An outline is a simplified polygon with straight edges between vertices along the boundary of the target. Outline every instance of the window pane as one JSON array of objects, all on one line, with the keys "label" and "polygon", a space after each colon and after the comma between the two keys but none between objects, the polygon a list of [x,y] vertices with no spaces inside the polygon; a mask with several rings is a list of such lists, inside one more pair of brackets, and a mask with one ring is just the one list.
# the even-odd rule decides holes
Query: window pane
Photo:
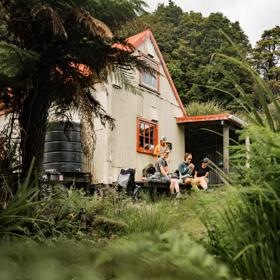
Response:
[{"label": "window pane", "polygon": [[144,135],[145,124],[142,122],[140,122],[140,135]]},{"label": "window pane", "polygon": [[155,74],[146,73],[146,71],[143,75],[143,83],[148,86],[154,89],[157,89],[157,76],[156,72]]},{"label": "window pane", "polygon": [[144,137],[142,136],[140,136],[139,146],[140,148],[144,148]]},{"label": "window pane", "polygon": [[145,135],[143,136],[148,137],[149,137],[149,131],[150,125],[146,123],[145,126]]},{"label": "window pane", "polygon": [[150,144],[153,145],[154,145],[154,131],[155,127],[153,126],[151,126],[150,131]]},{"label": "window pane", "polygon": [[145,140],[145,150],[151,151],[152,149],[153,151],[153,145],[151,145],[150,140],[151,139],[147,137],[146,139],[146,136],[144,142]]}]

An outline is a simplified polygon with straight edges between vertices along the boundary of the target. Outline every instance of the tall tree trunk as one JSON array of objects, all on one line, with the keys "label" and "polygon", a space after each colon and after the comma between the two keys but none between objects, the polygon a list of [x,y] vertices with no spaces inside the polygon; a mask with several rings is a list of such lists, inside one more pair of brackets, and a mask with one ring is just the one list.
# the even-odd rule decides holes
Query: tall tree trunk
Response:
[{"label": "tall tree trunk", "polygon": [[29,171],[31,163],[33,158],[35,158],[35,163],[32,172],[31,180],[38,179],[41,169],[43,157],[45,136],[47,124],[49,104],[50,104],[49,97],[49,88],[46,83],[47,82],[43,82],[38,84],[37,90],[26,99],[24,101],[23,107],[20,113],[19,118],[19,123],[21,130],[21,141],[20,146],[22,154],[22,169],[21,178],[24,179]]}]

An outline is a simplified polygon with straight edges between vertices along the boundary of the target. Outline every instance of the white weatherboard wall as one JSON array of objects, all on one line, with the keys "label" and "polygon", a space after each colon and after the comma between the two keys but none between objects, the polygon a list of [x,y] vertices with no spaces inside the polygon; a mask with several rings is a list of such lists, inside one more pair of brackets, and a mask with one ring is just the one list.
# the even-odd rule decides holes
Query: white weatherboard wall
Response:
[{"label": "white weatherboard wall", "polygon": [[[96,92],[95,95],[104,107],[107,112],[116,120],[115,124],[115,128],[112,132],[107,128],[103,128],[98,120],[95,121],[95,130],[97,139],[92,168],[93,178],[93,183],[111,183],[116,181],[121,168],[136,168],[136,180],[142,176],[142,169],[149,163],[154,163],[154,159],[152,156],[137,152],[137,138],[137,118],[138,116],[148,120],[158,118],[159,137],[166,136],[173,145],[173,149],[169,159],[170,171],[174,171],[182,160],[185,152],[185,142],[184,129],[178,127],[176,123],[176,117],[183,116],[182,110],[181,110],[163,70],[162,66],[160,66],[160,94],[141,88],[142,95],[134,94],[123,88],[117,89],[110,85],[107,87],[108,91],[107,93],[101,90]],[[144,53],[150,53],[154,49],[151,42],[148,38],[138,49]],[[135,72],[135,80],[139,85],[139,71]],[[154,60],[159,60],[154,51]]]},{"label": "white weatherboard wall", "polygon": [[[90,170],[92,177],[93,183],[102,183],[107,184],[113,182],[111,174],[111,164],[112,160],[111,149],[111,131],[108,127],[104,127],[101,123],[99,119],[94,119],[94,125],[96,144],[93,158]],[[109,93],[111,90],[111,85],[107,85],[106,89],[101,87],[97,88],[93,94],[97,100],[101,103],[104,109],[106,110],[107,114],[111,115],[111,97]]]}]

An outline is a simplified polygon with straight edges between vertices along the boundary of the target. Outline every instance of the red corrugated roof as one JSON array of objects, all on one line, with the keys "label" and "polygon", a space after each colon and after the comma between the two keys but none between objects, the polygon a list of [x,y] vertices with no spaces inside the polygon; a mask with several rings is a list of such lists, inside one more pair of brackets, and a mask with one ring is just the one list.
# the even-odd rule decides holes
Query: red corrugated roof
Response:
[{"label": "red corrugated roof", "polygon": [[148,36],[150,36],[150,34],[152,34],[151,30],[147,29],[149,30],[146,30],[142,32],[128,38],[127,41],[127,42],[131,44],[135,47],[137,47],[145,41]]},{"label": "red corrugated roof", "polygon": [[[130,44],[134,47],[136,48],[144,42],[149,35],[150,30],[147,30],[137,34],[130,37],[125,40],[128,44]],[[133,51],[129,46],[125,46],[119,43],[115,43],[117,44],[113,44],[114,49],[115,48],[118,48],[123,50],[131,52]]]},{"label": "red corrugated roof", "polygon": [[230,114],[225,113],[223,114],[218,114],[208,115],[196,116],[192,116],[178,117],[177,119],[177,123],[181,123],[196,122],[214,121],[217,120],[228,120]]},{"label": "red corrugated roof", "polygon": [[245,124],[245,122],[237,117],[231,114],[227,113],[224,113],[220,114],[205,115],[199,116],[188,116],[175,118],[178,124],[189,123],[205,122],[220,121],[224,120],[225,121],[230,121],[240,126],[246,125]]},{"label": "red corrugated roof", "polygon": [[92,75],[92,72],[89,67],[90,66],[88,66],[84,64],[78,64],[70,63],[70,66],[74,68],[76,68],[77,71],[82,75],[86,77],[88,77],[91,73]]},{"label": "red corrugated roof", "polygon": [[[147,31],[144,31],[128,38],[125,41],[129,44],[136,48],[142,43],[146,40],[147,36],[149,36],[149,30],[145,30]],[[129,46],[125,46],[119,43],[113,44],[113,47],[116,48],[124,50],[124,51],[133,52],[133,49],[129,48]]]}]

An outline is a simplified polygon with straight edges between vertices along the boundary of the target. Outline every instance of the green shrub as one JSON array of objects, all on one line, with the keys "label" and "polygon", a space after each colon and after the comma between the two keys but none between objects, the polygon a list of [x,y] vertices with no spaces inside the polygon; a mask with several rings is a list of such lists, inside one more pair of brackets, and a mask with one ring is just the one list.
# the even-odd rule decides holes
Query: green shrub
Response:
[{"label": "green shrub", "polygon": [[[242,97],[240,104],[247,112],[248,125],[241,135],[241,140],[249,135],[251,141],[250,152],[246,151],[245,147],[237,147],[234,157],[238,176],[234,178],[239,190],[236,201],[231,201],[225,213],[221,215],[219,223],[213,223],[207,219],[203,220],[207,226],[210,240],[209,247],[211,251],[217,255],[232,268],[236,275],[243,279],[280,279],[280,245],[279,241],[280,225],[280,140],[279,136],[280,126],[280,104],[266,83],[244,62],[223,55],[219,55],[221,59],[234,63],[247,70],[255,82],[255,96],[260,108],[256,108],[243,89],[236,85]],[[269,104],[274,104],[274,113],[269,108]],[[245,160],[249,165],[245,167]]]},{"label": "green shrub", "polygon": [[207,221],[209,237],[211,241],[210,246],[213,253],[219,255],[225,263],[229,264],[241,279],[279,279],[280,275],[279,263],[280,261],[280,245],[279,241],[280,217],[279,213],[280,209],[280,199],[276,192],[269,188],[269,186],[263,186],[263,188],[257,187],[248,187],[244,190],[242,190],[240,195],[242,199],[239,203],[234,202],[230,203],[226,212],[221,218],[221,220],[217,225]]},{"label": "green shrub", "polygon": [[[47,221],[39,218],[40,211],[42,210],[42,203],[38,199],[39,190],[37,186],[29,183],[30,171],[28,175],[24,182],[18,184],[18,188],[15,194],[12,194],[10,199],[5,207],[0,212],[0,239],[4,239],[6,240],[17,237],[21,237],[23,238],[31,236],[35,230],[39,235],[40,230],[38,229],[42,226],[47,223]],[[31,165],[30,172],[32,168]]]},{"label": "green shrub", "polygon": [[[237,148],[236,165],[239,173],[235,180],[241,184],[237,201],[232,201],[228,206],[226,213],[221,216],[221,221],[216,224],[211,223],[207,220],[204,220],[208,226],[208,233],[211,241],[210,247],[213,252],[221,257],[226,263],[231,265],[234,271],[243,279],[279,279],[280,275],[280,270],[279,266],[280,258],[280,245],[279,241],[280,223],[280,178],[279,174],[280,166],[280,137],[279,132],[273,131],[270,127],[251,124],[242,132],[241,136],[250,135],[251,142],[249,158],[246,158],[246,152],[244,147]],[[246,159],[251,167],[244,167],[244,160]]]},{"label": "green shrub", "polygon": [[204,115],[219,114],[227,112],[223,105],[217,101],[213,100],[210,100],[206,103],[196,102],[192,102],[186,106],[186,111],[189,116],[197,116]]},{"label": "green shrub", "polygon": [[230,274],[226,266],[222,264],[212,256],[208,254],[204,248],[191,241],[183,234],[179,234],[173,231],[162,234],[152,233],[146,233],[130,236],[130,238],[113,241],[109,246],[97,247],[93,242],[79,243],[71,242],[54,244],[48,247],[30,243],[9,245],[0,248],[0,278],[7,280],[44,280],[83,279],[81,280],[104,279],[136,279],[197,279],[201,280],[206,279],[233,279]]}]

